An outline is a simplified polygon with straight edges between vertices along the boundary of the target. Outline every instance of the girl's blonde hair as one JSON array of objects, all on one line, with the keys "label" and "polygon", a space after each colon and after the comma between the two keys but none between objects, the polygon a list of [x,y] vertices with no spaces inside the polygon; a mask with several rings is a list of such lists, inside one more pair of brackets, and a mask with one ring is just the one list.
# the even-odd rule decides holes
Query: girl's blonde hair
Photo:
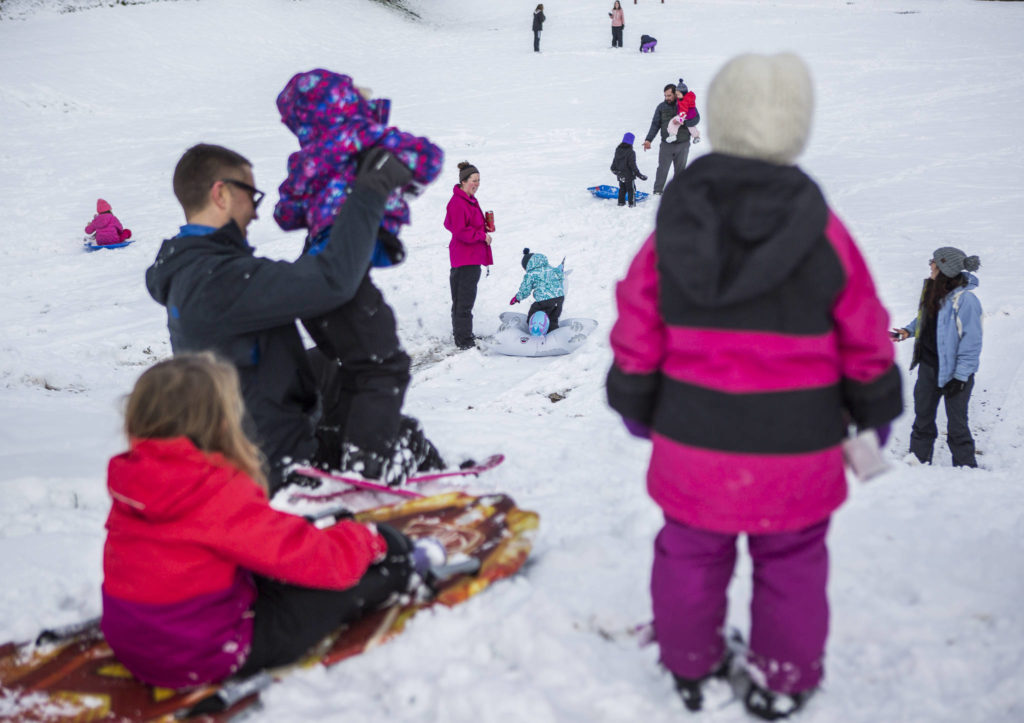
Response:
[{"label": "girl's blonde hair", "polygon": [[266,491],[267,485],[260,451],[247,437],[242,428],[244,409],[237,372],[233,365],[222,360],[210,352],[181,354],[155,364],[140,376],[127,400],[125,412],[125,432],[129,439],[153,439],[187,437],[202,451],[219,453],[249,476]]}]

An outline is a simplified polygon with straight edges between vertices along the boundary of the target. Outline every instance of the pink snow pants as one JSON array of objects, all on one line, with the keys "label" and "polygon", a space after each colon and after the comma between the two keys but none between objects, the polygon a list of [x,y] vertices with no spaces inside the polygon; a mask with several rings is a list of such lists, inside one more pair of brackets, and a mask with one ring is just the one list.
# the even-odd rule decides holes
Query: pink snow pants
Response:
[{"label": "pink snow pants", "polygon": [[[753,564],[753,591],[751,603],[750,660],[764,675],[768,689],[791,694],[814,687],[821,681],[829,615],[827,596],[828,554],[825,542],[829,519],[796,532],[748,535],[748,548]],[[736,559],[736,535],[700,530],[666,518],[666,523],[656,538],[651,586],[655,632],[663,664],[675,674],[694,680],[712,672],[725,654],[723,633],[727,609],[727,591]]]}]

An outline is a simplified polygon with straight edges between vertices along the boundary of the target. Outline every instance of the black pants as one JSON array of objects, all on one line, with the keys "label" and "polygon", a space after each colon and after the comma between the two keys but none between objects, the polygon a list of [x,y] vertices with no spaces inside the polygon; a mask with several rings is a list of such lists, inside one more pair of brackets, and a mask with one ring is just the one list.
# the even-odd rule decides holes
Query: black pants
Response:
[{"label": "black pants", "polygon": [[953,466],[976,467],[975,444],[968,426],[968,403],[974,384],[974,375],[970,376],[963,391],[953,395],[944,394],[937,384],[937,367],[923,363],[918,365],[918,375],[914,390],[914,404],[915,418],[912,428],[909,450],[923,463],[930,463],[937,434],[936,415],[940,399],[944,397],[947,420],[947,443],[951,452]]},{"label": "black pants", "polygon": [[623,26],[612,26],[612,47],[623,47]]},{"label": "black pants", "polygon": [[342,442],[380,454],[390,453],[398,436],[405,393],[410,381],[410,359],[401,346],[398,338],[394,313],[367,274],[362,281],[353,299],[332,312],[303,322],[324,358],[318,361],[312,357],[324,405],[318,435],[322,452],[317,458],[333,467],[338,467],[338,460],[333,459],[336,445],[339,456]]},{"label": "black pants", "polygon": [[477,293],[477,288],[481,274],[481,265],[469,265],[452,268],[450,272],[450,284],[452,300],[452,325],[455,343],[459,346],[469,346],[473,344],[473,319],[472,312]]},{"label": "black pants", "polygon": [[292,663],[300,658],[314,645],[332,631],[344,624],[354,622],[380,606],[392,593],[402,589],[408,584],[408,578],[395,574],[383,565],[375,565],[370,568],[357,585],[346,590],[338,591],[307,588],[292,585],[255,575],[258,596],[254,608],[254,625],[251,652],[237,675],[246,677],[263,669]]},{"label": "black pants", "polygon": [[628,206],[635,206],[635,181],[631,179],[629,180],[619,182],[618,205],[624,205],[628,202]]},{"label": "black pants", "polygon": [[534,51],[539,52],[540,41],[541,31],[537,30],[534,30]]},{"label": "black pants", "polygon": [[554,298],[541,301],[535,301],[530,307],[527,316],[527,322],[538,311],[544,311],[547,315],[549,319],[549,327],[548,332],[553,331],[557,328],[564,301],[564,296]]}]

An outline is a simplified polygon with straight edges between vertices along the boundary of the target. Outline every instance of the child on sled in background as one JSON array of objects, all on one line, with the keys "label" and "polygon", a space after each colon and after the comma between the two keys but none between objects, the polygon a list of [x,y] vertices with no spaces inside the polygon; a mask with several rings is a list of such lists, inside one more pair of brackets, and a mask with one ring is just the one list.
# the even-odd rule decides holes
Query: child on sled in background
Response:
[{"label": "child on sled in background", "polygon": [[111,205],[103,199],[98,199],[96,203],[96,214],[84,230],[86,234],[95,235],[96,245],[110,245],[124,242],[131,238],[132,233],[130,229],[125,229],[117,217],[112,214]]},{"label": "child on sled in background", "polygon": [[127,401],[124,426],[130,449],[110,459],[107,484],[113,502],[105,528],[102,632],[119,660],[143,682],[173,688],[195,686],[292,662],[333,629],[358,618],[410,587],[415,552],[408,538],[392,528],[342,521],[324,530],[305,519],[269,507],[260,453],[241,428],[244,409],[235,366],[207,352],[180,355],[158,363],[141,375]]},{"label": "child on sled in background", "polygon": [[635,177],[645,181],[648,177],[641,173],[636,162],[636,155],[632,146],[635,140],[634,134],[628,132],[623,135],[622,142],[617,146],[610,169],[616,175],[619,185],[618,206],[626,205],[627,201],[630,207],[635,207]]},{"label": "child on sled in background", "polygon": [[545,334],[558,328],[558,322],[564,301],[564,271],[562,263],[557,267],[551,267],[545,254],[531,253],[528,248],[523,248],[522,266],[526,273],[517,294],[510,301],[511,306],[527,298],[532,294],[535,300],[528,311],[527,318],[529,322],[538,310],[546,313],[549,323]]},{"label": "child on sled in background", "polygon": [[677,107],[678,115],[669,122],[667,142],[671,143],[676,141],[676,135],[681,125],[687,127],[689,133],[695,144],[700,142],[700,131],[696,127],[700,120],[700,115],[696,108],[695,94],[689,89],[681,77],[676,89],[677,97]]}]

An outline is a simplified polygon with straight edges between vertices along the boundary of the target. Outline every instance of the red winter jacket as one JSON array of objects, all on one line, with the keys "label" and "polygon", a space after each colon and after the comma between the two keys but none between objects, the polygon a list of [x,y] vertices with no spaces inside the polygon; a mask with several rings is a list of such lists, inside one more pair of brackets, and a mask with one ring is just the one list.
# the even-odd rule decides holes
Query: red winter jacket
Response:
[{"label": "red winter jacket", "polygon": [[85,233],[90,234],[95,233],[97,245],[107,245],[119,243],[131,238],[131,231],[123,228],[119,220],[110,211],[97,214],[85,228]]},{"label": "red winter jacket", "polygon": [[182,687],[227,677],[247,658],[252,632],[251,606],[256,596],[249,571],[305,587],[342,590],[356,584],[372,562],[386,551],[384,539],[363,524],[346,521],[321,531],[302,518],[271,509],[263,490],[219,454],[205,454],[186,438],[133,441],[129,451],[110,459],[107,483],[113,502],[106,526],[108,533],[104,549],[103,632],[118,658],[141,680],[166,687]]},{"label": "red winter jacket", "polygon": [[476,198],[469,196],[457,183],[453,188],[453,195],[447,206],[444,227],[453,234],[449,247],[451,268],[469,265],[493,265],[493,257],[491,249],[485,240],[486,236],[485,219]]},{"label": "red winter jacket", "polygon": [[797,168],[712,153],[694,162],[667,187],[658,213],[655,233],[646,241],[617,289],[619,316],[610,334],[615,361],[608,378],[608,401],[621,415],[651,427],[653,447],[648,473],[648,491],[669,517],[698,528],[730,533],[766,533],[797,530],[827,518],[846,498],[846,485],[840,446],[849,419],[865,429],[885,424],[902,412],[901,382],[887,330],[889,323],[861,254],[840,221],[830,212],[818,187]]}]

